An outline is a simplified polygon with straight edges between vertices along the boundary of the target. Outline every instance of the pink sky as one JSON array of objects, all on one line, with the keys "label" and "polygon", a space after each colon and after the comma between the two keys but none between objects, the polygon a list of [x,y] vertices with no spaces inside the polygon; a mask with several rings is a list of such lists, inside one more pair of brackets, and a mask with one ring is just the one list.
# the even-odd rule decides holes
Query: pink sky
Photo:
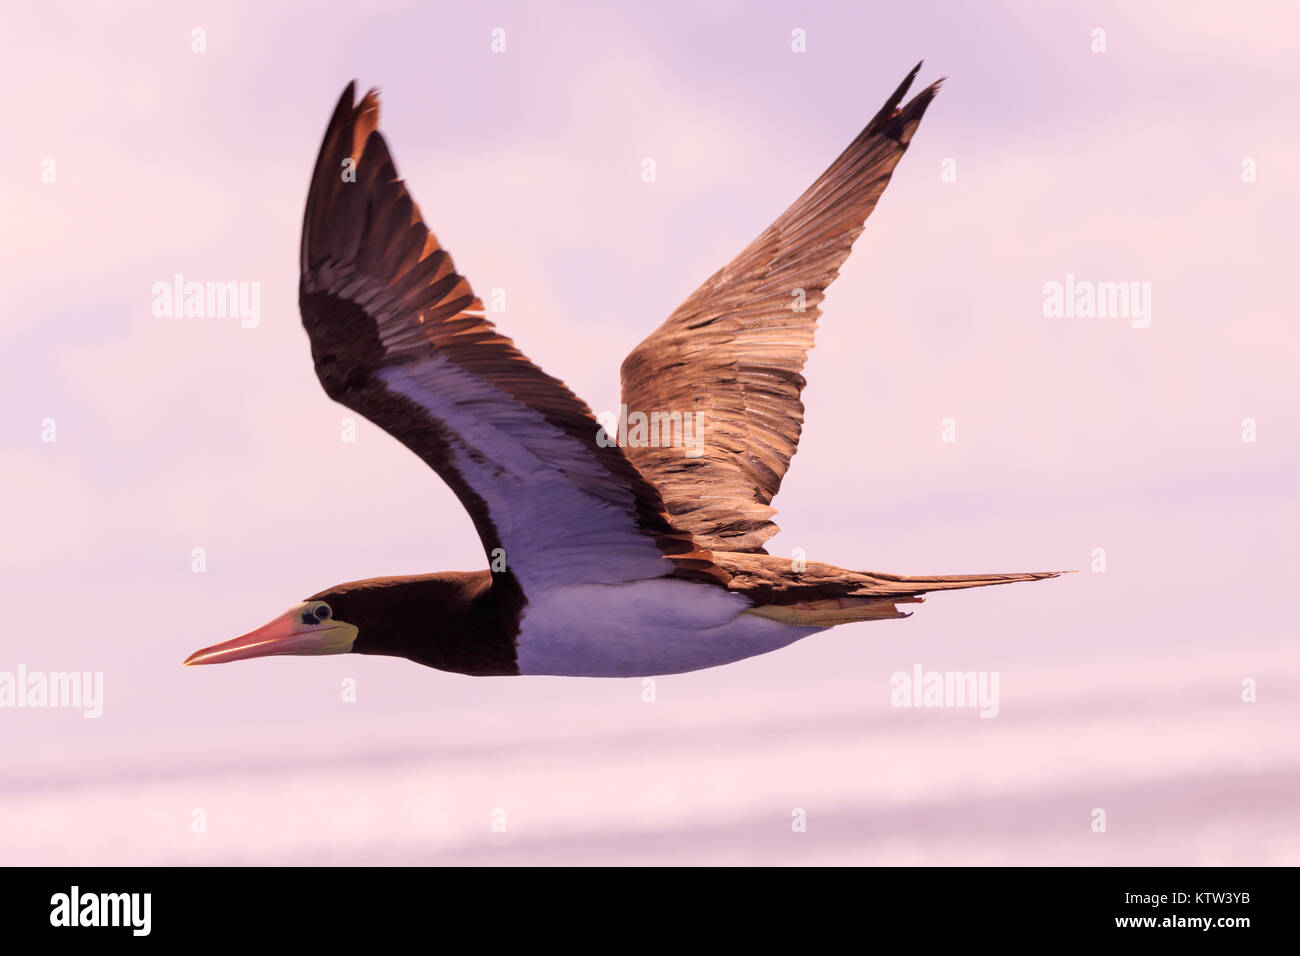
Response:
[{"label": "pink sky", "polygon": [[[372,862],[660,862],[663,849],[698,862],[1300,863],[1295,643],[1300,415],[1294,275],[1300,202],[1294,10],[1279,4],[1214,5],[862,4],[672,4],[634,13],[401,3],[289,15],[251,4],[36,5],[12,11],[1,60],[15,97],[2,166],[0,446],[6,615],[0,669],[103,671],[105,714],[0,710],[0,861],[94,863],[336,861],[367,845]],[[777,503],[782,530],[769,549],[853,567],[912,573],[1080,568],[1060,581],[933,597],[908,621],[848,627],[727,668],[658,680],[656,703],[642,704],[640,682],[458,678],[394,660],[342,657],[181,670],[188,652],[245,631],[310,593],[353,577],[482,567],[481,547],[452,494],[412,455],[364,421],[355,445],[339,441],[345,414],[317,385],[296,306],[298,232],[307,182],[328,114],[348,79],[384,89],[383,125],[398,165],[430,224],[479,292],[507,291],[502,330],[597,409],[616,408],[620,359],[700,282],[737,252],[815,178],[922,57],[921,83],[949,77],[829,297],[807,372],[807,428]],[[931,669],[1000,671],[1003,703],[997,719],[891,709],[889,676],[918,662]],[[261,282],[261,321],[155,318],[150,288],[180,272],[192,279]],[[1043,285],[1066,278],[1151,283],[1152,322],[1043,316]],[[508,841],[488,832],[489,810],[515,807]],[[792,807],[810,814],[803,844],[788,831]],[[1109,832],[1089,831],[1092,808],[1109,807]],[[205,835],[189,830],[195,806],[213,821]],[[491,28],[506,29],[507,52],[489,52]],[[1242,679],[1257,681],[1258,703],[1240,702]],[[194,547],[207,549],[207,573],[190,572]],[[357,680],[357,703],[339,702],[343,679]],[[191,53],[192,28],[206,29],[207,53]],[[807,30],[807,53],[790,51],[792,29]],[[657,182],[641,182],[642,158],[656,159]],[[956,421],[957,442],[940,442],[943,419]]]}]

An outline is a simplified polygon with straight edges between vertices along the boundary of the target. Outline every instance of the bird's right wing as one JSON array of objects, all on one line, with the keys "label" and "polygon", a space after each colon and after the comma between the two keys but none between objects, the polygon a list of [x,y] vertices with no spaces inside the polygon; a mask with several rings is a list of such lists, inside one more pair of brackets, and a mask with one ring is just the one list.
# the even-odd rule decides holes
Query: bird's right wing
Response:
[{"label": "bird's right wing", "polygon": [[[770,505],[796,449],[803,421],[802,372],[824,295],[880,197],[939,85],[938,81],[898,107],[921,65],[917,65],[849,147],[782,216],[726,266],[697,289],[658,329],[629,354],[622,366],[622,399],[629,413],[652,416],[651,443],[628,442],[627,453],[640,472],[658,486],[675,526],[691,532],[704,546],[719,551],[762,551],[764,542],[777,531]],[[662,441],[652,422],[693,424],[692,442]]]}]

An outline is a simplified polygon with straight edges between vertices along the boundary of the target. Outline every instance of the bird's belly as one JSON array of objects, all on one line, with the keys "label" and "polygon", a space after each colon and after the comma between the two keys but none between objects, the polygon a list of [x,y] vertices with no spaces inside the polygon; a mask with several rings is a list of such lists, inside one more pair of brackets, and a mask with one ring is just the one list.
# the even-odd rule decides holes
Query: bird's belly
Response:
[{"label": "bird's belly", "polygon": [[675,579],[660,578],[617,585],[578,585],[561,588],[538,597],[525,608],[517,641],[520,674],[570,676],[627,677],[678,673],[721,665],[784,647],[823,628],[797,626],[745,613],[752,605],[747,598],[714,586]]}]

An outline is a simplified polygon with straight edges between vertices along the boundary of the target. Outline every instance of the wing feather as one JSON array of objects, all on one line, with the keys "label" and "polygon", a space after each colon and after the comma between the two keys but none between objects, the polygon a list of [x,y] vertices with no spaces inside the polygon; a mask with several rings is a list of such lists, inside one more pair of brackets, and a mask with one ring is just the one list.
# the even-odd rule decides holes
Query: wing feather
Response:
[{"label": "wing feather", "polygon": [[702,417],[703,454],[693,458],[684,447],[629,445],[628,454],[640,471],[658,487],[674,523],[715,551],[763,551],[763,543],[777,531],[770,504],[797,448],[803,421],[803,370],[826,289],[839,272],[940,84],[936,82],[899,107],[921,65],[917,65],[849,147],[782,216],[727,265],[698,288],[659,328],[629,354],[622,367],[622,400],[630,412],[693,413]]},{"label": "wing feather", "polygon": [[300,309],[320,381],[331,397],[371,420],[411,449],[443,478],[465,506],[494,565],[503,551],[508,570],[502,573],[525,593],[577,582],[617,582],[672,574],[727,580],[690,536],[671,525],[659,494],[616,447],[602,447],[593,414],[563,383],[545,374],[496,331],[470,286],[425,224],[397,172],[379,126],[378,98],[373,90],[357,104],[350,84],[333,114],[322,143],[306,205],[301,256]]}]

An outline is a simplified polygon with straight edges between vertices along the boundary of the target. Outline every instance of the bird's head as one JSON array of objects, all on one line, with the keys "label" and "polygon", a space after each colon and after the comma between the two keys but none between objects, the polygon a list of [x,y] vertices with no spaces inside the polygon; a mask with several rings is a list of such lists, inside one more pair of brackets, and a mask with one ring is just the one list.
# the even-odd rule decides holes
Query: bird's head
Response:
[{"label": "bird's head", "polygon": [[321,655],[351,652],[359,632],[358,626],[340,619],[329,601],[316,598],[299,603],[261,627],[234,639],[207,647],[193,653],[184,661],[185,665],[213,664],[276,655]]},{"label": "bird's head", "polygon": [[345,583],[313,595],[257,629],[232,640],[201,649],[184,661],[186,665],[211,664],[281,655],[318,655],[352,653],[400,657],[443,670],[478,675],[518,674],[514,642],[523,602],[511,579],[494,591],[492,573],[485,570],[477,572],[444,572],[439,574],[383,577]]}]

